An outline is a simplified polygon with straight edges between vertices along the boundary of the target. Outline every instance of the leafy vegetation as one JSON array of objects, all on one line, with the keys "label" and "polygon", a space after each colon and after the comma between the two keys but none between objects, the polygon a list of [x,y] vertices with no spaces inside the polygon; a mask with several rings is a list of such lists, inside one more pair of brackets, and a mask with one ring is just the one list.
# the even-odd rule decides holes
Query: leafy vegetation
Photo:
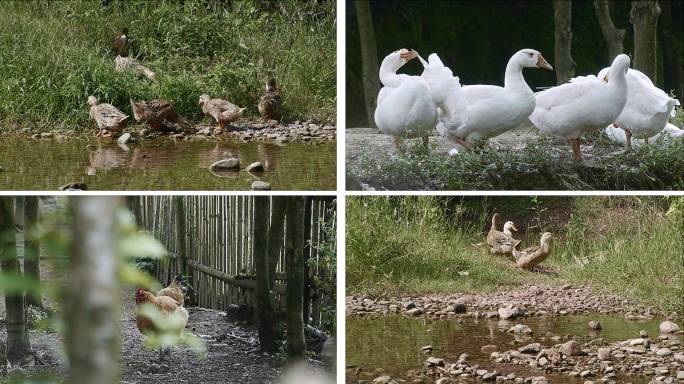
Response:
[{"label": "leafy vegetation", "polygon": [[[273,2],[233,2],[225,6],[215,2],[185,2],[184,6],[168,1],[155,2],[113,0],[108,7],[92,1],[73,0],[42,2],[7,1],[0,4],[0,21],[5,27],[0,33],[0,70],[3,74],[3,86],[0,90],[0,120],[14,129],[49,130],[56,127],[78,132],[89,120],[86,98],[93,94],[102,102],[111,103],[130,115],[129,97],[140,99],[164,98],[170,100],[181,114],[196,121],[204,117],[197,105],[199,96],[204,93],[248,108],[242,118],[255,119],[259,115],[256,105],[268,77],[276,77],[284,102],[281,111],[286,120],[311,119],[334,123],[336,118],[336,51],[335,2],[300,2],[293,0]],[[121,74],[114,71],[114,55],[110,44],[117,30],[125,26],[130,29],[131,54],[156,73],[157,82],[149,82],[130,73]]]},{"label": "leafy vegetation", "polygon": [[314,248],[318,253],[318,258],[309,259],[309,266],[325,271],[321,279],[316,278],[318,287],[323,289],[329,298],[324,302],[321,297],[317,302],[318,308],[320,312],[320,328],[332,335],[336,332],[337,297],[336,295],[337,277],[337,239],[336,222],[337,218],[336,211],[336,203],[329,208],[330,219],[322,223],[322,227],[326,235],[315,244],[309,239],[308,246]]},{"label": "leafy vegetation", "polygon": [[[681,255],[682,229],[681,197],[647,196],[538,197],[522,196],[500,197],[376,196],[348,196],[346,214],[346,276],[347,294],[370,294],[377,297],[390,297],[413,293],[452,293],[456,291],[489,291],[514,288],[527,283],[544,283],[559,285],[565,282],[586,285],[644,303],[662,314],[684,311],[683,294],[684,261]],[[522,206],[524,214],[533,223],[522,237],[524,247],[538,244],[540,232],[553,231],[552,254],[542,265],[555,273],[532,273],[515,268],[511,261],[481,253],[470,244],[484,242],[492,213],[519,212]],[[547,209],[566,214],[566,219],[549,217]],[[518,221],[519,230],[525,225]]]}]

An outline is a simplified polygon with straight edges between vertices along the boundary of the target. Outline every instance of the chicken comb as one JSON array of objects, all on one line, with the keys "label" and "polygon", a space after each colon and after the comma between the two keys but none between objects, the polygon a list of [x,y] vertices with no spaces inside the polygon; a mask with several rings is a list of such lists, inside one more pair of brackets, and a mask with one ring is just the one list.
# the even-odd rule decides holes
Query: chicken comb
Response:
[{"label": "chicken comb", "polygon": [[137,291],[136,292],[136,296],[146,291],[145,287],[141,287],[143,286],[139,287]]}]

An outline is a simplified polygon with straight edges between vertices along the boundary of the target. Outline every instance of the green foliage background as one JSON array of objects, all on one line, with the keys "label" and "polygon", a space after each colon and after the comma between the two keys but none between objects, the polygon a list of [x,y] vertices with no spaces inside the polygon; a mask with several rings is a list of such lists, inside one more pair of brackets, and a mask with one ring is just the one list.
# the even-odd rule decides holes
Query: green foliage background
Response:
[{"label": "green foliage background", "polygon": [[[287,0],[268,2],[235,1],[227,2],[187,1],[182,5],[174,1],[111,1],[110,6],[101,6],[98,1],[71,0],[42,2],[4,1],[0,6],[0,72],[4,78],[0,93],[0,121],[14,128],[49,130],[54,127],[87,125],[89,108],[85,103],[88,95],[95,95],[102,102],[108,102],[130,114],[129,96],[135,99],[165,98],[172,102],[181,114],[195,121],[204,117],[197,104],[200,95],[206,93],[215,98],[222,98],[247,108],[242,118],[253,119],[258,117],[257,100],[264,91],[267,78],[276,76],[283,101],[282,114],[286,120],[305,120],[311,118],[330,123],[336,122],[336,16],[335,1],[324,2]],[[109,46],[117,30],[125,26],[129,28],[133,48],[131,54],[157,74],[158,83],[150,83],[131,74],[119,74],[114,71],[114,54]]]}]

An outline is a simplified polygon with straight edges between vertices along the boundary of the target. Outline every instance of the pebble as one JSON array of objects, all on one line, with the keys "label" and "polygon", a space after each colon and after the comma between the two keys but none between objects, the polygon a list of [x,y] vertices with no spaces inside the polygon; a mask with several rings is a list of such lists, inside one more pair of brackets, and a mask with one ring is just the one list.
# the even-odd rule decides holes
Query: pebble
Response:
[{"label": "pebble", "polygon": [[251,189],[256,190],[271,190],[271,186],[270,183],[262,181],[257,180],[253,182],[251,186]]}]

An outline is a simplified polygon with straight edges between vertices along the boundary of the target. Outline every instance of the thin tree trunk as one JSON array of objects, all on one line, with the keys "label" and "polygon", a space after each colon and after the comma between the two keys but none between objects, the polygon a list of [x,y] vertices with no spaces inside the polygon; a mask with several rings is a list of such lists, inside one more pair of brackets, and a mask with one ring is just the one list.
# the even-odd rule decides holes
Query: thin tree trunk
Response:
[{"label": "thin tree trunk", "polygon": [[634,29],[634,68],[640,71],[650,78],[653,83],[656,83],[657,62],[656,35],[657,22],[660,12],[660,8],[657,1],[641,1],[632,1],[632,8],[630,12],[630,21],[633,25]]},{"label": "thin tree trunk", "polygon": [[[5,291],[7,338],[7,359],[14,365],[24,365],[32,359],[30,348],[25,297],[23,292],[9,292]],[[20,266],[16,246],[16,234],[14,216],[14,198],[10,196],[1,196],[0,201],[0,263],[2,276],[11,279],[15,279],[21,276]]]},{"label": "thin tree trunk", "polygon": [[608,47],[608,66],[616,56],[623,53],[623,43],[626,31],[623,29],[619,29],[614,26],[611,16],[608,1],[606,0],[595,0],[594,5],[600,26]]},{"label": "thin tree trunk", "polygon": [[186,262],[187,256],[186,252],[187,250],[186,238],[187,236],[185,206],[184,202],[186,198],[183,196],[174,196],[176,212],[176,230],[177,242],[178,258],[180,269],[180,273],[187,276],[187,264]]},{"label": "thin tree trunk", "polygon": [[555,10],[554,16],[555,28],[555,34],[554,69],[556,70],[557,86],[566,83],[575,75],[576,64],[572,58],[571,53],[572,32],[571,31],[571,2],[566,0],[554,0]]},{"label": "thin tree trunk", "polygon": [[303,318],[305,326],[309,324],[310,312],[311,285],[309,261],[311,257],[311,247],[307,246],[307,245],[311,239],[311,219],[313,199],[311,196],[307,196],[305,204],[304,219],[304,227],[303,231],[304,237],[303,241],[305,245],[303,251],[303,297]]},{"label": "thin tree trunk", "polygon": [[377,128],[374,118],[374,114],[377,106],[377,96],[380,90],[379,69],[376,43],[369,1],[356,1],[355,3],[359,32],[362,63],[362,77],[366,110],[368,121],[368,127]]},{"label": "thin tree trunk", "polygon": [[114,384],[119,382],[119,352],[120,287],[116,276],[117,266],[120,261],[117,250],[118,239],[116,213],[120,202],[118,197],[110,196],[71,197],[71,206],[73,221],[71,273],[65,295],[63,313],[67,329],[65,344],[70,364],[67,383],[93,383]]},{"label": "thin tree trunk", "polygon": [[[36,225],[38,221],[38,210],[39,200],[38,196],[26,196],[24,199],[24,272],[25,276],[35,281],[40,282],[40,244],[36,234]],[[31,305],[39,308],[43,308],[42,295],[39,293],[26,294],[26,299],[27,305]]]},{"label": "thin tree trunk", "polygon": [[138,226],[141,226],[142,212],[141,200],[141,196],[125,196],[125,202],[127,207],[134,216],[135,217],[135,221]]},{"label": "thin tree trunk", "polygon": [[270,293],[269,265],[268,261],[269,251],[269,231],[270,197],[264,196],[256,196],[254,199],[254,258],[256,277],[256,283],[255,296],[258,334],[260,345],[260,351],[272,353],[277,352],[279,348],[277,341],[282,340],[282,331],[279,324],[279,319],[277,314],[271,306]]},{"label": "thin tree trunk", "polygon": [[268,239],[268,250],[269,256],[268,256],[270,284],[270,289],[272,289],[275,283],[276,277],[277,264],[280,257],[280,252],[282,248],[284,236],[284,228],[286,208],[287,199],[283,196],[273,196],[272,199],[271,220]]},{"label": "thin tree trunk", "polygon": [[663,89],[668,93],[673,90],[680,104],[684,105],[684,99],[683,95],[684,83],[682,73],[682,65],[679,60],[681,54],[678,52],[678,48],[674,36],[674,31],[673,27],[671,5],[670,1],[664,1],[661,5],[660,25],[662,40],[661,45],[663,53],[664,74]]},{"label": "thin tree trunk", "polygon": [[306,348],[304,333],[303,310],[303,300],[302,296],[303,284],[304,212],[304,197],[288,197],[287,208],[286,262],[286,274],[287,278],[286,297],[287,351],[288,364],[293,364],[304,359]]},{"label": "thin tree trunk", "polygon": [[24,227],[24,196],[14,196],[15,203],[14,208],[14,216],[15,224],[18,228],[23,229]]}]

